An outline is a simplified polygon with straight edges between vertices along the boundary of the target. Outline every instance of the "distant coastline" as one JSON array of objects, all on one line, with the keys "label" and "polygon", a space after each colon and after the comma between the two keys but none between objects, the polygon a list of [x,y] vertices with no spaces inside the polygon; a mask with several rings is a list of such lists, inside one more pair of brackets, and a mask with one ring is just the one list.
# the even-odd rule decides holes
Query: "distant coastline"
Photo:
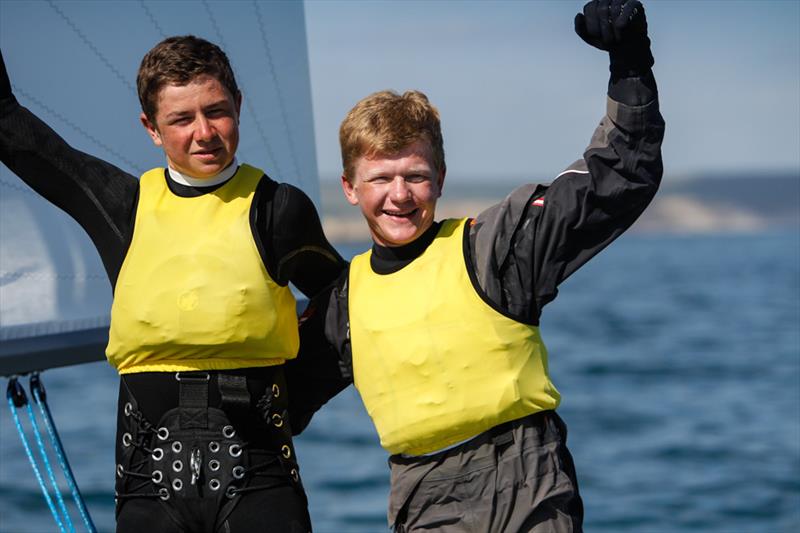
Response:
[{"label": "distant coastline", "polygon": [[[722,233],[750,233],[782,228],[800,232],[800,173],[787,173],[765,175],[703,176],[681,179],[665,180],[657,196],[644,214],[632,227],[630,231],[644,233],[695,234]],[[473,216],[501,200],[524,181],[500,180],[487,184],[450,179],[437,208],[437,218]],[[333,243],[365,242],[369,240],[369,234],[359,210],[345,202],[338,180],[329,179],[321,181],[322,218],[326,234]]]}]

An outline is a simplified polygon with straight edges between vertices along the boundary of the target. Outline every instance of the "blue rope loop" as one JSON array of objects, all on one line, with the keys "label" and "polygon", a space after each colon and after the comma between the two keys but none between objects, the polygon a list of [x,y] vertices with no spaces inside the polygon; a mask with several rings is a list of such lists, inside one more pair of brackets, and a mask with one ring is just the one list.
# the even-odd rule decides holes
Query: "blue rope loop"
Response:
[{"label": "blue rope loop", "polygon": [[26,409],[33,433],[44,468],[55,495],[58,506],[63,516],[65,526],[70,533],[74,533],[75,529],[58,485],[53,469],[49,460],[43,439],[30,402],[27,402]]},{"label": "blue rope loop", "polygon": [[77,507],[82,520],[87,531],[91,533],[96,533],[96,529],[77,484],[62,443],[46,400],[46,391],[38,372],[34,372],[31,376],[29,384],[32,396],[37,404],[49,437],[51,445],[55,452],[61,469],[69,487],[72,498]]},{"label": "blue rope loop", "polygon": [[27,396],[25,393],[24,389],[16,377],[11,377],[9,381],[7,389],[7,398],[13,402],[13,406],[17,408],[24,407],[27,403]]},{"label": "blue rope loop", "polygon": [[27,397],[16,377],[12,377],[9,381],[7,392],[7,402],[19,436],[40,488],[50,511],[61,533],[66,533],[66,530],[59,516],[58,512],[46,486],[35,460],[17,413],[17,409],[27,404]]},{"label": "blue rope loop", "polygon": [[[30,377],[30,391],[34,401],[30,403],[23,387],[16,376],[10,377],[7,389],[7,403],[25,451],[43,495],[60,532],[76,532],[55,479],[55,475],[48,459],[44,443],[32,407],[33,402],[37,405],[60,466],[87,531],[93,533],[97,531],[78,488],[46,400],[46,391],[38,371]],[[53,500],[37,463],[34,458],[32,450],[21,424],[17,410],[25,406],[43,464],[58,502]]]},{"label": "blue rope loop", "polygon": [[40,376],[39,372],[33,372],[30,378],[29,385],[31,391],[31,395],[37,403],[42,403],[46,404],[47,398],[46,391],[42,382]]}]

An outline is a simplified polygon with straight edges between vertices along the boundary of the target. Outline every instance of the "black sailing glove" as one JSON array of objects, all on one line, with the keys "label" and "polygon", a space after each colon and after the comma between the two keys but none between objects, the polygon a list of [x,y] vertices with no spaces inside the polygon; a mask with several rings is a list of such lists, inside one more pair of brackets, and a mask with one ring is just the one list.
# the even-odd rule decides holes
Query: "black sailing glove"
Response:
[{"label": "black sailing glove", "polygon": [[653,66],[654,61],[650,48],[650,41],[647,35],[647,23],[644,8],[639,0],[591,0],[583,7],[583,13],[578,13],[575,18],[575,31],[584,41],[592,46],[609,52],[611,73],[617,77],[629,77],[644,74]]}]

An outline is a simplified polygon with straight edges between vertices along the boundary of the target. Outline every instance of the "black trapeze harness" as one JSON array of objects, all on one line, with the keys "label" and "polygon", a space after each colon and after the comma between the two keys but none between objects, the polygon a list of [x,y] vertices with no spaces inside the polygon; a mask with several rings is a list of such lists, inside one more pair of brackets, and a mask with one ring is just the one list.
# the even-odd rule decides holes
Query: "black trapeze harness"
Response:
[{"label": "black trapeze harness", "polygon": [[[247,385],[247,376],[225,371],[161,373],[160,379],[170,376],[178,387],[178,406],[167,410],[155,425],[143,415],[123,376],[121,380],[116,455],[116,489],[117,513],[126,500],[137,498],[158,499],[169,516],[182,528],[194,531],[202,524],[202,530],[216,531],[234,509],[243,494],[292,484],[306,502],[292,443],[282,367],[273,367],[272,385],[264,387],[263,395],[253,404]],[[215,380],[219,391],[221,408],[209,407],[209,388]]]}]

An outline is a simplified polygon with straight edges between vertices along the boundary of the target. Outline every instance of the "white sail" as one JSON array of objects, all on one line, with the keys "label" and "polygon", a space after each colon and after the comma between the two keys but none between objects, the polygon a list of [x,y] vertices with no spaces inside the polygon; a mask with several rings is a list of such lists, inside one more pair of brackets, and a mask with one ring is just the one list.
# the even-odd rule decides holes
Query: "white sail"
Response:
[{"label": "white sail", "polygon": [[[57,131],[71,145],[137,175],[148,168],[165,165],[163,153],[152,144],[139,123],[139,105],[135,89],[136,70],[143,55],[157,42],[169,35],[194,34],[221,45],[230,58],[243,94],[239,160],[265,169],[273,179],[298,185],[318,204],[319,195],[304,14],[302,2],[68,1],[0,1],[0,45],[17,99]],[[0,375],[100,358],[112,296],[110,286],[94,246],[75,221],[40,198],[5,167],[0,164]]]}]

